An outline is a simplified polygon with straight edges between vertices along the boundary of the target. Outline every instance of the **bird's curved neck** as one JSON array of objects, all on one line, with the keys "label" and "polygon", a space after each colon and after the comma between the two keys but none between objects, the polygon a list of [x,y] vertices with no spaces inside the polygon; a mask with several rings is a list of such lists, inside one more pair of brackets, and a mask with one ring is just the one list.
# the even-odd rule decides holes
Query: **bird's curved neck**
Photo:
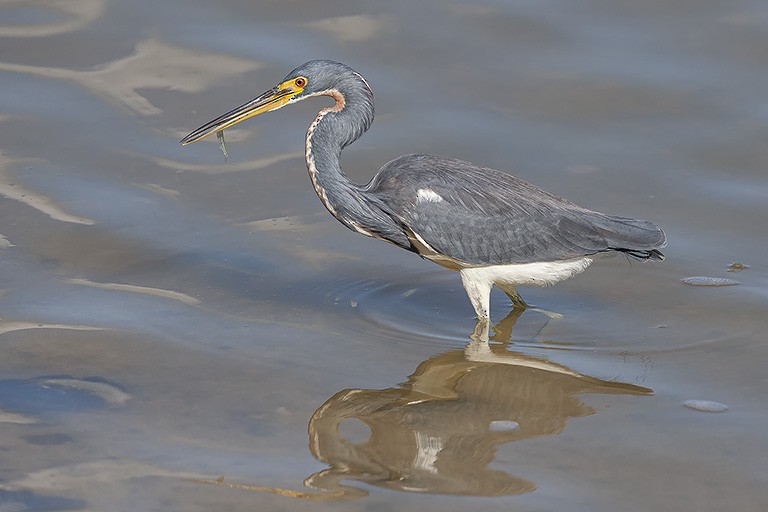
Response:
[{"label": "bird's curved neck", "polygon": [[344,90],[334,89],[318,94],[332,97],[336,101],[333,106],[322,109],[317,115],[307,131],[305,156],[309,174],[318,197],[331,214],[344,224],[354,229],[354,219],[355,207],[364,204],[360,197],[362,193],[361,187],[352,182],[340,169],[340,155],[343,148],[355,141],[370,127],[374,116],[372,95],[366,85],[355,90]]}]

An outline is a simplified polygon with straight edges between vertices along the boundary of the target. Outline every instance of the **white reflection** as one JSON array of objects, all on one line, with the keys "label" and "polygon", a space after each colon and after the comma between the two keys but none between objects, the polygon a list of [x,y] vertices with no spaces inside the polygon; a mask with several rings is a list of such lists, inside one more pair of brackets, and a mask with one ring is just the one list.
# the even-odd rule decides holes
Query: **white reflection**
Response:
[{"label": "white reflection", "polygon": [[0,71],[9,71],[72,81],[88,89],[111,102],[141,115],[150,116],[158,115],[162,111],[137,91],[144,89],[157,89],[195,93],[206,89],[215,82],[258,69],[262,64],[250,60],[214,53],[172,46],[151,38],[137,44],[133,54],[86,71],[0,62]]},{"label": "white reflection", "polygon": [[86,279],[73,278],[64,280],[68,283],[96,288],[135,293],[160,297],[178,301],[190,305],[196,305],[201,303],[199,299],[183,293],[165,289],[126,284],[116,283],[103,283],[91,281]]},{"label": "white reflection", "polygon": [[63,20],[49,23],[31,24],[0,25],[0,37],[41,37],[76,31],[84,26],[101,17],[104,11],[104,0],[0,0],[0,12],[4,9],[21,7],[38,6],[58,11],[63,15]]},{"label": "white reflection", "polygon": [[131,396],[114,386],[105,382],[87,380],[71,378],[50,378],[41,381],[44,386],[56,386],[84,391],[96,396],[112,406],[122,405],[130,400]]},{"label": "white reflection", "polygon": [[10,412],[2,410],[0,410],[0,423],[23,424],[32,424],[37,423],[37,420],[34,418],[20,414]]},{"label": "white reflection", "polygon": [[90,331],[105,330],[104,328],[95,326],[71,324],[62,324],[20,321],[0,321],[0,335],[13,331],[17,331],[35,329],[52,329],[75,330]]},{"label": "white reflection", "polygon": [[0,152],[0,194],[9,199],[15,200],[31,207],[47,215],[55,220],[66,222],[88,225],[93,225],[94,221],[84,217],[72,215],[67,213],[52,199],[22,186],[9,170],[10,165],[21,161],[12,159]]},{"label": "white reflection", "polygon": [[326,222],[325,216],[315,215],[310,218],[303,216],[291,216],[275,217],[253,221],[241,224],[246,227],[252,232],[277,231],[306,232],[312,232],[318,230],[318,224]]},{"label": "white reflection", "polygon": [[377,38],[391,27],[392,23],[391,17],[384,15],[375,16],[367,15],[351,15],[345,16],[329,18],[302,24],[301,25],[311,29],[327,33],[331,35],[340,43],[365,41]]},{"label": "white reflection", "polygon": [[136,184],[139,186],[155,193],[172,199],[176,199],[180,194],[180,192],[176,190],[167,188],[162,186],[158,184]]},{"label": "white reflection", "polygon": [[181,479],[197,479],[207,476],[197,473],[166,470],[149,464],[127,460],[119,460],[109,459],[100,461],[54,467],[30,473],[17,480],[0,484],[0,489],[14,491],[23,489],[46,493],[71,493],[83,496],[86,500],[99,502],[109,495],[105,488],[118,485],[123,482],[150,477],[167,477]]},{"label": "white reflection", "polygon": [[283,161],[298,158],[304,158],[303,150],[294,152],[281,153],[262,158],[240,162],[232,163],[224,163],[217,165],[205,164],[193,164],[157,157],[150,158],[156,165],[179,171],[190,171],[208,174],[218,174],[258,170]]}]

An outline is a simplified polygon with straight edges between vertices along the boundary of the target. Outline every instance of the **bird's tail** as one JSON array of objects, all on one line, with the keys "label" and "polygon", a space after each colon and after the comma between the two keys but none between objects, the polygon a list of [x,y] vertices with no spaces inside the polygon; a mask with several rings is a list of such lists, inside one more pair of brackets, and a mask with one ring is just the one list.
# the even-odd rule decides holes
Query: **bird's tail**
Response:
[{"label": "bird's tail", "polygon": [[620,248],[610,248],[612,249],[625,254],[639,260],[648,260],[650,259],[655,260],[662,261],[666,258],[663,253],[656,249],[648,250],[639,250]]},{"label": "bird's tail", "polygon": [[640,260],[663,260],[664,256],[659,249],[665,247],[667,242],[666,235],[663,230],[650,221],[609,215],[598,214],[589,219],[591,223],[607,241],[608,249],[618,251]]}]

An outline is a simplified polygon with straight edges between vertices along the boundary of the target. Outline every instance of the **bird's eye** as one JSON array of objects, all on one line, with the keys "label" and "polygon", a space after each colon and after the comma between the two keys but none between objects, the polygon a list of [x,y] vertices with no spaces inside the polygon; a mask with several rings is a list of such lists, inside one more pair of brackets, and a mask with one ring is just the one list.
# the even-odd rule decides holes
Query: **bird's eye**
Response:
[{"label": "bird's eye", "polygon": [[305,86],[307,82],[306,78],[302,77],[299,77],[294,80],[294,84],[298,87],[303,87]]}]

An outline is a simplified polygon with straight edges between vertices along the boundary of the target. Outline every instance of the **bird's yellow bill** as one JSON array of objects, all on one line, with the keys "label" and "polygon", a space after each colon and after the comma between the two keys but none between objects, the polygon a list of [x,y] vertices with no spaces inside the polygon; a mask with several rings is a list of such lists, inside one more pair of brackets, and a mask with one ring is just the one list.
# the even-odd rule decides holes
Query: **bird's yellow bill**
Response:
[{"label": "bird's yellow bill", "polygon": [[179,143],[186,145],[196,142],[214,133],[219,132],[254,116],[280,108],[285,105],[294,97],[302,92],[303,88],[299,87],[292,81],[287,81],[271,89],[254,99],[226,113],[198,128],[183,138]]}]

